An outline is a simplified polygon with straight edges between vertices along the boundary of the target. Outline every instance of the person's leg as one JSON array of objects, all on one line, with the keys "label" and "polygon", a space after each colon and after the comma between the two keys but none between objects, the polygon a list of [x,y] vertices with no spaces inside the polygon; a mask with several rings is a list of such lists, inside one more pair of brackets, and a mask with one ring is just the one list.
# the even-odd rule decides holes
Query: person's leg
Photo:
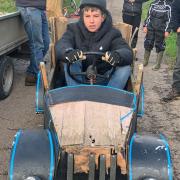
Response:
[{"label": "person's leg", "polygon": [[29,45],[31,53],[30,62],[30,64],[27,69],[27,74],[32,74],[36,77],[39,70],[39,65],[40,61],[42,61],[44,56],[43,55],[44,46],[42,34],[42,21],[41,10],[34,8],[28,7],[26,8],[17,8],[20,10],[21,14],[24,24],[25,29],[27,33],[29,40]]},{"label": "person's leg", "polygon": [[148,27],[148,29],[147,33],[145,37],[144,43],[144,47],[147,51],[151,51],[152,50],[154,45],[155,37],[154,29],[152,27]]},{"label": "person's leg", "polygon": [[122,67],[117,67],[110,80],[108,84],[107,85],[115,88],[124,89],[128,80],[129,76],[130,78],[132,68],[130,67],[132,66],[124,66]]},{"label": "person's leg", "polygon": [[45,11],[42,11],[42,35],[44,44],[43,55],[45,56],[49,48],[50,41],[49,34],[48,24],[47,20],[46,13]]},{"label": "person's leg", "polygon": [[133,21],[132,16],[125,14],[122,15],[123,21],[123,22],[128,24],[132,25]]},{"label": "person's leg", "polygon": [[169,92],[169,93],[165,95],[165,96],[160,99],[165,102],[169,102],[178,98],[179,96],[180,98],[180,34],[178,34],[177,37],[177,55],[176,62],[173,73],[173,81],[172,88]]},{"label": "person's leg", "polygon": [[177,55],[176,62],[173,73],[173,82],[172,87],[177,90],[180,94],[180,34],[178,34],[177,37]]},{"label": "person's leg", "polygon": [[[67,64],[65,63],[64,65],[64,69],[66,82],[68,86],[73,86],[81,84],[77,82],[70,77],[67,71]],[[73,72],[77,72],[75,73],[82,72],[82,63],[81,62],[77,62],[73,64],[69,67],[71,67],[70,71]],[[80,76],[78,77],[77,78],[77,79],[82,80],[82,77]]]},{"label": "person's leg", "polygon": [[[132,36],[137,27],[139,29],[140,24],[141,20],[141,15],[137,15],[132,17],[133,18],[132,21],[133,19],[132,25],[133,27],[132,32]],[[137,30],[132,41],[131,46],[133,48],[135,48],[137,43],[138,37],[138,30]]]},{"label": "person's leg", "polygon": [[158,30],[155,32],[155,45],[157,54],[156,63],[153,67],[153,70],[159,70],[159,69],[161,65],[162,60],[164,51],[165,49],[165,45],[166,47],[164,33],[165,32]]},{"label": "person's leg", "polygon": [[144,58],[143,65],[146,66],[148,65],[150,54],[152,49],[153,49],[155,37],[154,30],[150,25],[148,28],[148,29],[147,33],[145,37],[144,44],[145,51],[144,54]]}]

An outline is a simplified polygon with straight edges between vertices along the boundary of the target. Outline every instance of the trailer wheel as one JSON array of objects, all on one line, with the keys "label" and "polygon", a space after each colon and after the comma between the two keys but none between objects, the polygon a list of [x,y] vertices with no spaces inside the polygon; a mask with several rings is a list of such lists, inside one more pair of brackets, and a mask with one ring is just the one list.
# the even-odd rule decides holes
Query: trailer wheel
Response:
[{"label": "trailer wheel", "polygon": [[5,56],[1,56],[3,57],[0,57],[0,99],[3,99],[7,97],[10,93],[12,89],[14,76],[14,67],[11,59]]}]

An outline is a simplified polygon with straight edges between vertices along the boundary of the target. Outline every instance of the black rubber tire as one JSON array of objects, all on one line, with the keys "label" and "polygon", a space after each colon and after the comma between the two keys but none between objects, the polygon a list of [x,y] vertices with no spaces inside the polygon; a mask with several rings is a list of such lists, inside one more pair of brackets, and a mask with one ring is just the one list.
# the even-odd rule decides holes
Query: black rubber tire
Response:
[{"label": "black rubber tire", "polygon": [[0,100],[3,99],[5,99],[8,95],[9,97],[9,95],[11,91],[13,86],[14,72],[14,67],[13,63],[11,59],[5,56],[1,56],[3,57],[0,57]]}]

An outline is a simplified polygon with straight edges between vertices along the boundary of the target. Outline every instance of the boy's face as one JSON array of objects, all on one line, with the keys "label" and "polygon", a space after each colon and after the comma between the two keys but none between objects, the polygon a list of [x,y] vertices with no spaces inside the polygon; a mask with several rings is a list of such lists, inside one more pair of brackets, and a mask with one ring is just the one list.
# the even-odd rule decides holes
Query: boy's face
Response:
[{"label": "boy's face", "polygon": [[84,10],[83,17],[83,18],[85,26],[88,30],[88,31],[93,32],[97,32],[101,26],[101,25],[103,22],[105,18],[102,13],[101,10],[97,9],[95,10],[89,9],[85,11]]}]

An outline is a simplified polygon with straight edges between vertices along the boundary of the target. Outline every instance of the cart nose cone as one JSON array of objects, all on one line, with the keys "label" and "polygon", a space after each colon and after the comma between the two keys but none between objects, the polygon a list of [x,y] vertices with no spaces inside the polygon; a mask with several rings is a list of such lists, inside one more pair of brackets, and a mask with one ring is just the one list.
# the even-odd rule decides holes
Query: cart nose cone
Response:
[{"label": "cart nose cone", "polygon": [[150,177],[146,177],[142,180],[156,180],[158,179]]}]

